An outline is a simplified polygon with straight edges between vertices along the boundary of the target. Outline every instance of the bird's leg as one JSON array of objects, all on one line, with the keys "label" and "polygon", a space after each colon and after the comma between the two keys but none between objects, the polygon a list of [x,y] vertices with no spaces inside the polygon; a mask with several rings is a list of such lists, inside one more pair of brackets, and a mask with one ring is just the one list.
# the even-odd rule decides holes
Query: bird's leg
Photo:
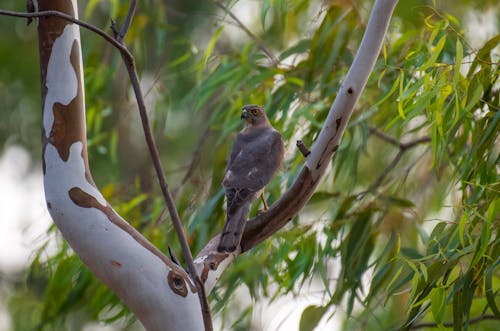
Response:
[{"label": "bird's leg", "polygon": [[266,200],[264,195],[264,191],[263,190],[260,196],[261,199],[264,205],[264,211],[267,211],[268,209],[267,201]]}]

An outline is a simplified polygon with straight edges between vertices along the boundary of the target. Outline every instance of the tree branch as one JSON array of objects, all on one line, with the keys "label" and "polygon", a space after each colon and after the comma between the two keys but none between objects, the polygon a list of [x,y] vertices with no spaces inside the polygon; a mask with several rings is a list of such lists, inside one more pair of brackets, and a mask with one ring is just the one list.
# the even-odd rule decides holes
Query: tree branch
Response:
[{"label": "tree branch", "polygon": [[207,139],[211,132],[209,125],[200,137],[197,143],[196,147],[191,156],[191,160],[183,177],[177,187],[173,191],[173,196],[179,196],[183,190],[184,187],[187,182],[193,175],[198,164],[199,163],[204,143]]},{"label": "tree branch", "polygon": [[243,252],[253,247],[273,234],[290,221],[303,207],[311,197],[338,147],[343,133],[360,95],[365,86],[381,48],[385,34],[397,0],[377,0],[374,5],[362,40],[358,51],[333,104],[317,139],[313,145],[302,170],[295,181],[285,194],[266,212],[261,214],[247,222],[241,243],[241,247]]},{"label": "tree branch", "polygon": [[425,143],[431,142],[431,138],[429,137],[421,137],[406,143],[400,142],[396,139],[388,135],[382,131],[377,128],[373,127],[370,127],[369,130],[370,132],[379,138],[397,147],[401,150],[403,151],[411,148],[417,145]]},{"label": "tree branch", "polygon": [[111,36],[101,29],[89,23],[80,20],[65,13],[53,10],[42,11],[30,13],[19,12],[4,10],[0,10],[0,15],[15,17],[29,18],[52,17],[57,17],[69,21],[97,34],[116,48],[122,53],[131,58],[133,57],[126,47],[119,42]]},{"label": "tree branch", "polygon": [[[45,195],[48,210],[58,228],[73,250],[97,277],[121,298],[149,331],[180,330],[202,330],[204,322],[199,310],[199,292],[193,284],[192,278],[181,268],[169,259],[135,229],[115,212],[94,184],[88,165],[84,93],[84,80],[79,26],[59,13],[52,15],[46,14],[47,18],[38,20],[38,25],[42,103],[42,159]],[[41,0],[36,2],[38,11],[54,11],[77,17],[77,4],[75,0]],[[182,317],[189,312],[194,314],[188,318]]]},{"label": "tree branch", "polygon": [[[180,218],[168,186],[164,173],[157,146],[154,140],[139,80],[133,56],[122,53],[122,57],[127,70],[136,99],[146,141],[164,199],[180,244],[184,259],[186,263],[189,274],[195,284],[200,302],[204,322],[205,330],[209,331],[213,330],[210,308],[208,302],[203,283],[196,269],[186,236],[180,220]],[[130,25],[135,11],[135,0],[131,0],[130,5],[125,22],[116,38],[119,43],[125,47],[123,41]]]},{"label": "tree branch", "polygon": [[124,39],[130,27],[132,21],[135,14],[136,4],[136,0],[131,0],[130,3],[127,13],[126,17],[118,35],[118,36],[114,37],[118,40],[117,41],[123,44]]},{"label": "tree branch", "polygon": [[369,129],[372,134],[394,146],[398,147],[399,151],[391,162],[383,171],[370,187],[367,190],[360,193],[361,196],[376,189],[384,180],[389,173],[394,169],[401,159],[404,153],[410,149],[420,144],[427,143],[431,141],[431,137],[426,137],[418,138],[412,141],[406,142],[407,143],[400,142],[396,139],[386,134],[380,130],[371,126]]},{"label": "tree branch", "polygon": [[124,61],[130,77],[131,83],[136,99],[146,141],[164,199],[172,221],[173,226],[177,234],[185,262],[190,276],[195,284],[200,301],[206,331],[213,330],[210,315],[210,310],[204,288],[203,284],[196,270],[191,252],[176,208],[165,177],[158,150],[154,141],[148,117],[146,108],[142,94],[134,61],[124,56]]},{"label": "tree branch", "polygon": [[306,157],[312,152],[307,148],[307,147],[303,141],[301,140],[297,140],[296,142],[296,146],[305,158]]}]

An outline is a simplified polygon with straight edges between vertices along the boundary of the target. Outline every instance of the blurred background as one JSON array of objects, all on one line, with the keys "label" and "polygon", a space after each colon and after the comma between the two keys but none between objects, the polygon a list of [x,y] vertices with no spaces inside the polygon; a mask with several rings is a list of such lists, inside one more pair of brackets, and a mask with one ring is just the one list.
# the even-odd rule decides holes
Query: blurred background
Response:
[{"label": "blurred background", "polygon": [[[494,307],[499,304],[498,234],[499,150],[498,75],[500,6],[497,1],[399,1],[382,52],[326,177],[303,212],[277,235],[244,255],[228,270],[210,298],[218,330],[393,330],[415,319],[437,329],[461,315],[464,319],[488,315],[469,325],[472,330],[499,330],[500,326]],[[358,48],[373,1],[242,0],[238,1],[152,0],[140,2],[126,43],[134,54],[164,167],[194,254],[221,229],[224,221],[223,194],[220,184],[233,138],[240,129],[239,113],[242,105],[252,103],[264,105],[274,126],[280,130],[287,142],[286,164],[267,190],[269,202],[275,201],[294,179],[304,161],[294,144],[299,138],[311,146]],[[0,99],[2,104],[0,126],[0,231],[0,330],[143,330],[126,308],[83,266],[53,226],[45,206],[41,165],[41,101],[36,24],[27,25],[24,19],[0,16]],[[81,30],[85,78],[89,162],[96,184],[117,211],[165,253],[168,246],[181,255],[161,199],[143,137],[135,103],[124,67],[117,51],[92,32]],[[79,1],[80,18],[108,31],[112,18],[120,24],[126,14],[128,1]],[[23,2],[3,2],[0,9],[25,11]],[[456,316],[455,300],[466,308]],[[409,148],[398,144],[417,142]],[[446,267],[436,271],[436,263]]]}]

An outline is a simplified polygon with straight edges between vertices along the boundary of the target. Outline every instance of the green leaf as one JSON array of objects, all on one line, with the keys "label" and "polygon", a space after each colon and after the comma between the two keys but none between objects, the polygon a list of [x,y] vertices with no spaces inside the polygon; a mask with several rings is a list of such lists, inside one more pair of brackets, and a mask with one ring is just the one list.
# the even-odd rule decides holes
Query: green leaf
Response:
[{"label": "green leaf", "polygon": [[496,259],[498,260],[486,270],[485,277],[485,294],[489,307],[496,317],[500,319],[500,310],[497,305],[496,300],[498,297],[498,292],[495,292],[493,288],[493,275],[495,270],[500,264],[500,259]]},{"label": "green leaf", "polygon": [[484,44],[484,46],[478,51],[476,56],[469,70],[467,75],[469,79],[470,80],[476,71],[477,65],[481,66],[491,58],[490,52],[500,43],[500,34],[498,34]]},{"label": "green leaf", "polygon": [[398,88],[400,86],[400,82],[402,79],[403,75],[404,75],[402,70],[401,69],[400,73],[390,89],[382,98],[373,105],[373,107],[375,107],[381,104],[387,100]]},{"label": "green leaf", "polygon": [[429,59],[421,66],[420,70],[425,70],[429,68],[434,65],[435,65],[437,59],[441,53],[445,44],[446,40],[446,35],[445,35],[440,38],[440,39],[436,45],[432,49],[431,55]]},{"label": "green leaf", "polygon": [[402,208],[413,208],[416,206],[415,205],[412,201],[402,198],[395,196],[382,196],[381,198],[388,201],[392,206],[394,206]]},{"label": "green leaf", "polygon": [[266,17],[268,12],[271,7],[271,1],[273,0],[264,0],[262,4],[262,6],[260,16],[261,23],[263,30],[265,27],[265,23]]},{"label": "green leaf", "polygon": [[462,329],[462,324],[464,312],[463,309],[463,305],[461,301],[461,296],[462,290],[460,290],[454,294],[452,302],[453,308],[453,330],[456,331],[461,331]]},{"label": "green leaf", "polygon": [[455,85],[456,86],[460,78],[460,72],[463,56],[463,48],[462,44],[459,39],[457,39],[456,46],[456,56],[454,72],[453,85]]},{"label": "green leaf", "polygon": [[169,62],[167,68],[171,69],[177,67],[175,66],[179,66],[184,63],[191,57],[192,53],[189,51],[187,52],[186,52],[177,58]]},{"label": "green leaf", "polygon": [[292,77],[286,76],[286,82],[293,84],[299,87],[303,87],[304,85],[304,80],[301,79],[296,77]]},{"label": "green leaf", "polygon": [[311,40],[309,39],[303,39],[298,42],[280,54],[279,59],[283,60],[292,55],[297,54],[301,54],[307,52],[310,48]]},{"label": "green leaf", "polygon": [[327,310],[328,307],[311,305],[304,309],[300,320],[299,329],[301,331],[312,331],[316,327]]},{"label": "green leaf", "polygon": [[430,296],[431,300],[431,309],[434,319],[438,324],[442,324],[444,316],[446,304],[445,306],[446,292],[446,291],[444,287],[436,287],[432,292]]},{"label": "green leaf", "polygon": [[421,274],[422,275],[425,282],[429,281],[428,280],[428,277],[427,268],[424,263],[420,263],[419,266]]},{"label": "green leaf", "polygon": [[401,71],[400,75],[399,84],[399,97],[397,107],[399,115],[402,119],[406,119],[405,113],[403,107],[403,102],[404,82],[404,71]]},{"label": "green leaf", "polygon": [[336,216],[335,218],[338,219],[342,219],[352,206],[352,205],[356,198],[356,195],[351,195],[353,196],[349,196],[343,200],[340,206]]},{"label": "green leaf", "polygon": [[466,224],[467,220],[468,219],[466,214],[464,213],[460,219],[459,224],[458,230],[459,232],[459,239],[462,247],[464,247],[466,246],[465,239],[465,234],[464,236]]},{"label": "green leaf", "polygon": [[400,266],[400,267],[393,276],[386,287],[386,292],[387,290],[389,294],[390,293],[394,291],[392,290],[397,290],[396,288],[392,289],[393,284],[398,280],[403,270],[403,266]]},{"label": "green leaf", "polygon": [[490,204],[483,224],[480,238],[477,243],[473,257],[471,262],[471,266],[476,265],[484,256],[489,247],[491,235],[491,224],[493,220],[493,216],[497,208],[496,206],[500,200],[500,199],[496,199]]},{"label": "green leaf", "polygon": [[474,91],[472,95],[472,97],[467,99],[467,105],[464,110],[466,112],[470,112],[477,104],[483,94],[483,89],[482,85],[478,84]]},{"label": "green leaf", "polygon": [[340,196],[336,193],[329,192],[323,191],[317,191],[319,192],[315,192],[311,197],[308,203],[309,204],[313,204],[322,202],[327,201],[331,201],[332,203],[334,198]]},{"label": "green leaf", "polygon": [[84,16],[87,21],[92,15],[96,6],[100,1],[101,0],[89,0],[86,7],[85,6],[85,11]]},{"label": "green leaf", "polygon": [[200,69],[198,73],[200,80],[201,78],[202,70],[204,70],[207,64],[209,59],[213,52],[218,39],[220,35],[224,28],[223,26],[220,26],[216,31],[211,38],[203,55],[202,66],[201,64]]},{"label": "green leaf", "polygon": [[487,210],[485,222],[486,222],[485,226],[487,226],[491,224],[500,214],[500,198],[497,198],[490,203]]}]

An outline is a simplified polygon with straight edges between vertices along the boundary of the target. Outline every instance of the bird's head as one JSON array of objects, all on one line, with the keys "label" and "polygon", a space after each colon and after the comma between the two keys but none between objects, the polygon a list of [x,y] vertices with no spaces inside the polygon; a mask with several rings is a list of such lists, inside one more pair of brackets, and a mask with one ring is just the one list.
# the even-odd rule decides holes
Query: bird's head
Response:
[{"label": "bird's head", "polygon": [[255,105],[251,104],[252,105],[246,105],[242,107],[241,119],[245,120],[245,128],[258,126],[263,125],[268,125],[269,121],[262,106]]}]

